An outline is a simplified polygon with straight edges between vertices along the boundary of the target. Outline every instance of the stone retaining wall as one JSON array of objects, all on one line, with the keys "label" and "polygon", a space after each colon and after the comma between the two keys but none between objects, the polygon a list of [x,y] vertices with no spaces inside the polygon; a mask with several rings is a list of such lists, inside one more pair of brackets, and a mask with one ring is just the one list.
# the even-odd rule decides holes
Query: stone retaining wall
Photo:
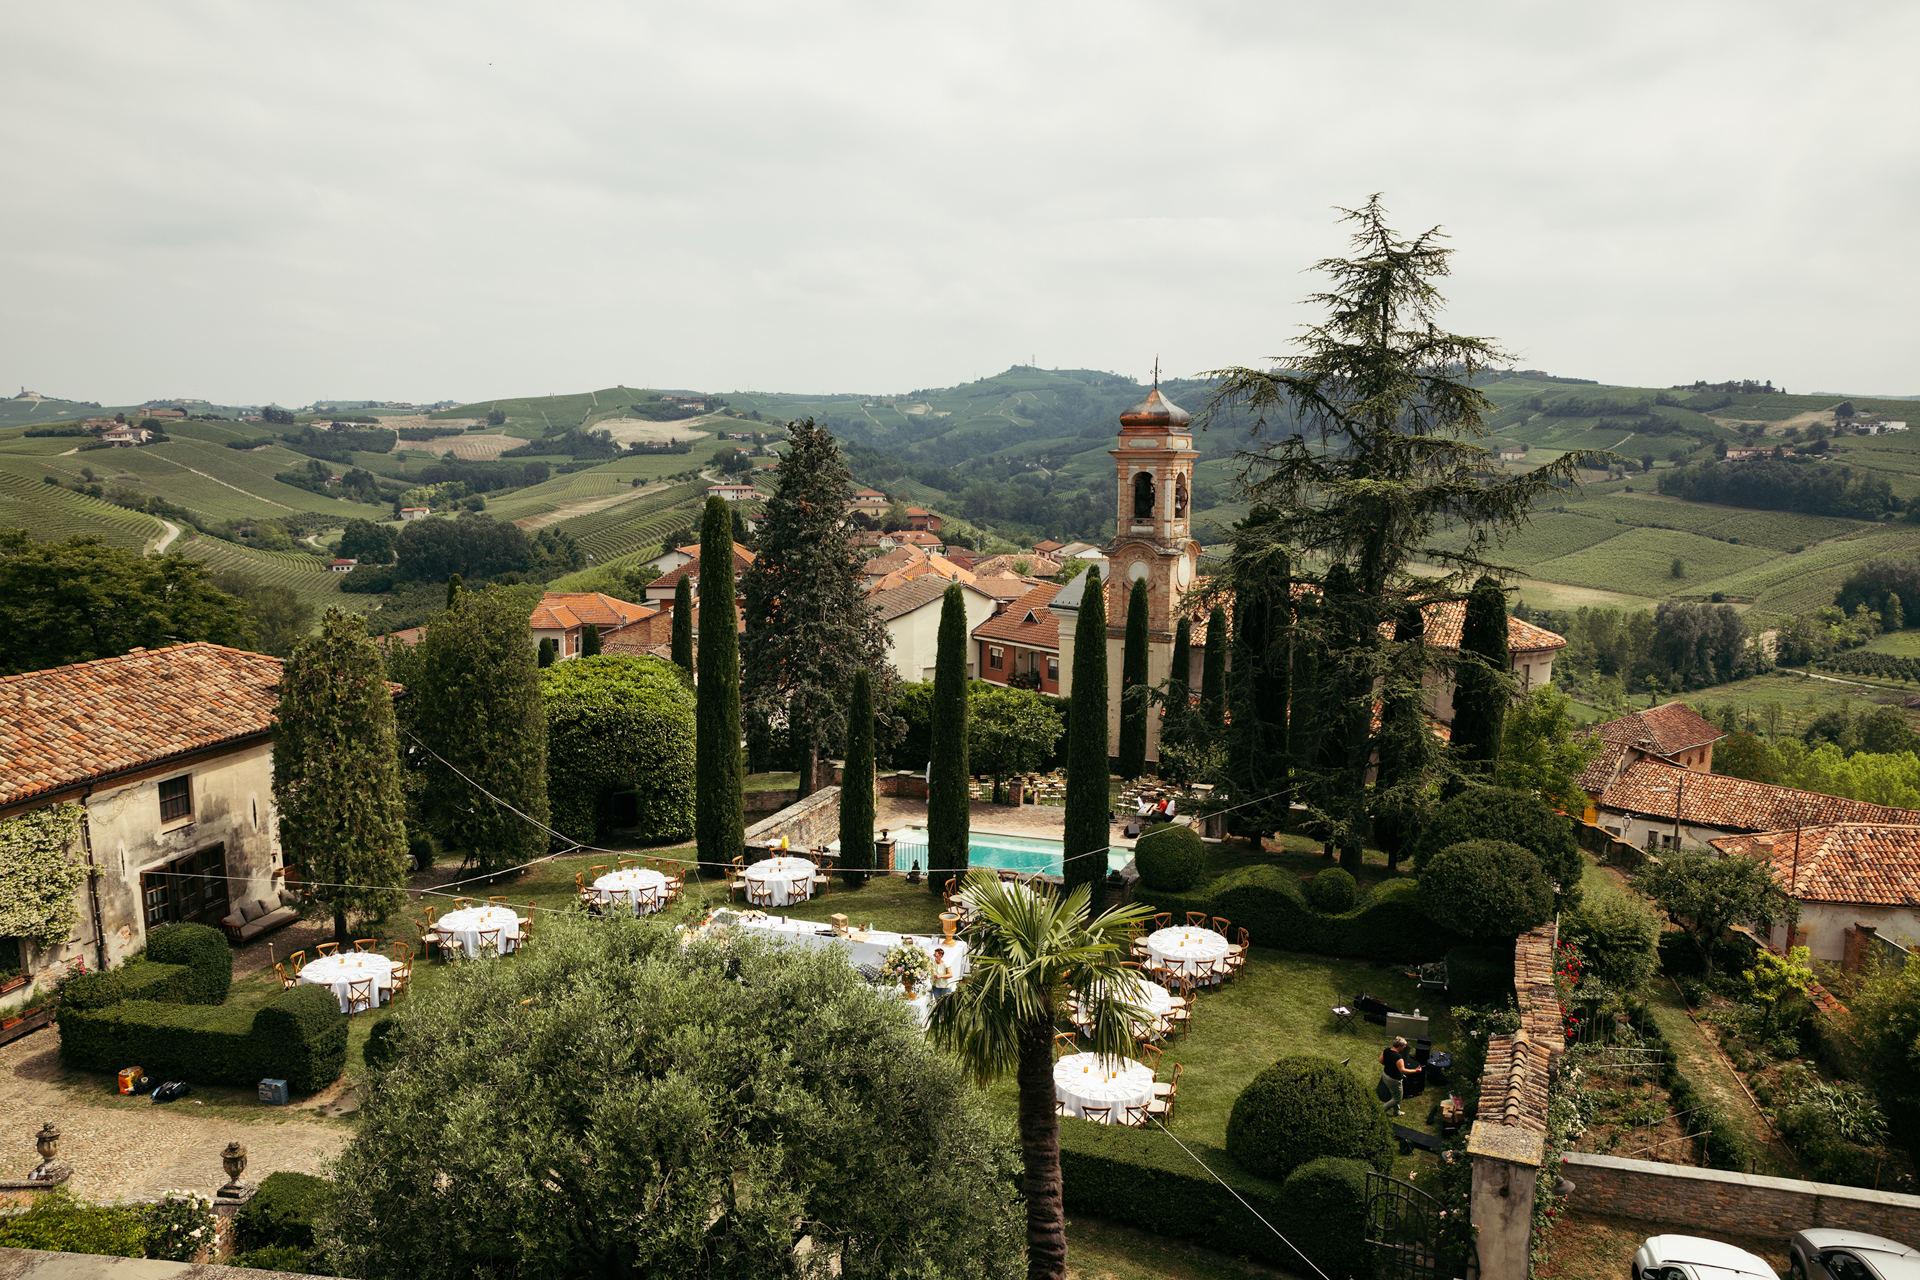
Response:
[{"label": "stone retaining wall", "polygon": [[788,806],[746,829],[745,842],[749,850],[748,860],[753,862],[752,850],[757,846],[763,848],[785,836],[790,846],[801,849],[830,844],[839,835],[840,788],[824,787],[802,800]]},{"label": "stone retaining wall", "polygon": [[885,796],[904,797],[925,800],[928,796],[928,782],[923,775],[907,771],[880,774],[876,783],[877,794]]},{"label": "stone retaining wall", "polygon": [[1568,1152],[1564,1158],[1564,1175],[1577,1185],[1569,1204],[1583,1213],[1623,1216],[1675,1226],[1690,1234],[1726,1233],[1780,1239],[1810,1227],[1856,1230],[1904,1241],[1920,1239],[1920,1196],[1591,1154]]},{"label": "stone retaining wall", "polygon": [[745,813],[749,815],[774,813],[794,803],[797,797],[797,788],[784,790],[746,791],[743,796]]}]

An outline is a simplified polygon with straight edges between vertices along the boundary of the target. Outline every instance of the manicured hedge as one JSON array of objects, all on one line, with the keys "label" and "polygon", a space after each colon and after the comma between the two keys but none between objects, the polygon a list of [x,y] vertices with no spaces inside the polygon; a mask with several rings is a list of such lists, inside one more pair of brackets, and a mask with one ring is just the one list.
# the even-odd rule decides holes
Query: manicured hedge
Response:
[{"label": "manicured hedge", "polygon": [[199,986],[195,972],[186,965],[153,963],[147,960],[136,960],[119,969],[78,975],[64,981],[59,989],[62,1009],[100,1009],[129,1000],[138,1000],[174,1004],[194,1003],[192,996]]},{"label": "manicured hedge", "polygon": [[204,925],[189,923],[172,923],[149,931],[146,949],[147,961],[167,965],[185,965],[193,971],[190,996],[185,1003],[216,1005],[224,1002],[232,983],[233,951],[222,932]]},{"label": "manicured hedge", "polygon": [[1418,882],[1408,877],[1384,881],[1365,894],[1352,910],[1332,916],[1314,910],[1308,903],[1301,883],[1296,876],[1265,863],[1239,868],[1190,893],[1172,893],[1139,887],[1135,897],[1159,910],[1175,912],[1177,918],[1190,909],[1228,918],[1235,928],[1246,927],[1253,945],[1324,955],[1402,963],[1436,960],[1461,939],[1432,922],[1418,907]]},{"label": "manicured hedge", "polygon": [[151,1079],[251,1085],[263,1078],[285,1078],[293,1091],[314,1092],[338,1078],[344,1066],[348,1026],[329,987],[306,985],[279,994],[258,1009],[127,1000],[101,1008],[82,1008],[63,1001],[59,1014],[62,1059],[73,1066],[113,1072],[138,1064]]},{"label": "manicured hedge", "polygon": [[315,1242],[315,1222],[334,1196],[334,1184],[326,1178],[292,1171],[276,1171],[262,1180],[256,1193],[235,1216],[241,1242],[248,1251],[280,1246],[303,1250],[312,1248]]},{"label": "manicured hedge", "polygon": [[1244,1087],[1231,1110],[1226,1133],[1227,1149],[1248,1172],[1271,1179],[1285,1179],[1307,1164],[1329,1157],[1364,1161],[1383,1172],[1390,1170],[1396,1144],[1390,1123],[1365,1083],[1340,1062],[1321,1055],[1292,1055],[1273,1062]]},{"label": "manicured hedge", "polygon": [[1446,953],[1449,994],[1454,1003],[1496,1005],[1514,994],[1513,977],[1514,945],[1512,941],[1485,944],[1469,944],[1452,947]]},{"label": "manicured hedge", "polygon": [[[1203,1241],[1209,1249],[1245,1256],[1305,1273],[1312,1270],[1227,1189],[1222,1180],[1330,1276],[1371,1274],[1358,1226],[1364,1215],[1364,1167],[1355,1162],[1322,1160],[1298,1169],[1284,1184],[1246,1174],[1223,1149],[1188,1142],[1186,1151],[1162,1131],[1089,1124],[1068,1119],[1059,1126],[1065,1209],[1119,1221],[1157,1234]],[[1347,1206],[1338,1188],[1347,1187],[1355,1199]],[[1321,1166],[1352,1164],[1354,1169],[1326,1170]]]},{"label": "manicured hedge", "polygon": [[1339,867],[1329,867],[1317,873],[1309,884],[1308,896],[1313,907],[1324,914],[1339,914],[1352,910],[1358,903],[1357,881],[1349,872]]}]

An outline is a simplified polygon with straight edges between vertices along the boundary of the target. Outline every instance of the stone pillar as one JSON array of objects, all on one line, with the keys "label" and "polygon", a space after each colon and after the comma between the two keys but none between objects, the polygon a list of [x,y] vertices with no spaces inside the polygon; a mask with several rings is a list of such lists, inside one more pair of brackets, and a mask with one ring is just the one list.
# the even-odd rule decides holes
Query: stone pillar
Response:
[{"label": "stone pillar", "polygon": [[1469,1135],[1468,1151],[1472,1159],[1471,1218],[1475,1231],[1480,1280],[1527,1280],[1530,1273],[1530,1251],[1536,1175],[1544,1154],[1543,1132],[1478,1121]]},{"label": "stone pillar", "polygon": [[1012,807],[1019,807],[1024,803],[1025,779],[1016,777],[1010,780],[1008,785],[1009,791],[1008,805]]},{"label": "stone pillar", "polygon": [[895,857],[897,841],[891,838],[875,840],[874,870],[879,874],[892,874],[895,870]]}]

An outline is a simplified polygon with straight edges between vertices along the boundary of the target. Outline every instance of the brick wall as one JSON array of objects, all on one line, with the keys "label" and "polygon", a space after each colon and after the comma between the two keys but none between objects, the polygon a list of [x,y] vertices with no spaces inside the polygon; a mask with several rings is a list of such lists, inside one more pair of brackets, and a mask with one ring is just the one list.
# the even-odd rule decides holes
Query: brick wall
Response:
[{"label": "brick wall", "polygon": [[797,789],[749,791],[743,794],[745,813],[749,815],[774,813],[794,803],[797,796]]},{"label": "brick wall", "polygon": [[1782,1239],[1810,1226],[1856,1230],[1900,1240],[1920,1239],[1920,1196],[1582,1153],[1566,1154],[1563,1174],[1577,1185],[1569,1204],[1583,1213],[1624,1216],[1673,1226],[1691,1234],[1727,1233]]},{"label": "brick wall", "polygon": [[908,771],[880,774],[876,784],[878,795],[925,799],[928,795],[928,783],[923,775]]}]

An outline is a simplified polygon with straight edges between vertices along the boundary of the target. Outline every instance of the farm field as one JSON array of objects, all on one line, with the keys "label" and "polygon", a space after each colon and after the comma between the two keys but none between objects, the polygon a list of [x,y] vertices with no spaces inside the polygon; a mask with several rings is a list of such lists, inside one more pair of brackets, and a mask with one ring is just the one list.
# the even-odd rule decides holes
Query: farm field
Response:
[{"label": "farm field", "polygon": [[289,587],[319,612],[331,606],[350,612],[365,613],[380,601],[376,596],[340,592],[337,576],[329,571],[326,559],[297,552],[275,552],[243,547],[210,537],[197,536],[177,545],[187,554],[205,562],[213,573],[243,573],[270,584]]},{"label": "farm field", "polygon": [[703,503],[704,481],[686,482],[581,516],[560,521],[554,526],[574,536],[599,564],[654,547],[682,531],[692,529],[698,520]]},{"label": "farm field", "polygon": [[51,541],[82,535],[97,535],[112,545],[133,549],[145,547],[164,535],[164,528],[156,518],[126,509],[5,470],[0,470],[0,528],[25,528],[36,540]]},{"label": "farm field", "polygon": [[[1631,528],[1612,538],[1569,555],[1529,565],[1534,575],[1545,580],[1654,596],[1675,594],[1683,585],[1692,593],[1707,589],[1701,584],[1766,563],[1771,554],[1762,549],[1723,543],[1673,530]],[[1684,562],[1683,576],[1676,578],[1671,569],[1676,557]]]},{"label": "farm field", "polygon": [[[38,457],[15,452],[12,440],[0,444],[0,470],[37,482],[49,473],[69,482],[81,481],[85,470],[91,470],[100,483],[159,494],[209,520],[257,518],[295,511],[338,511],[349,504],[274,481],[273,473],[305,465],[306,458],[277,447],[255,453],[233,450],[205,442],[181,439],[168,444],[131,449],[95,450],[58,457]],[[23,446],[41,441],[19,441]]]}]

